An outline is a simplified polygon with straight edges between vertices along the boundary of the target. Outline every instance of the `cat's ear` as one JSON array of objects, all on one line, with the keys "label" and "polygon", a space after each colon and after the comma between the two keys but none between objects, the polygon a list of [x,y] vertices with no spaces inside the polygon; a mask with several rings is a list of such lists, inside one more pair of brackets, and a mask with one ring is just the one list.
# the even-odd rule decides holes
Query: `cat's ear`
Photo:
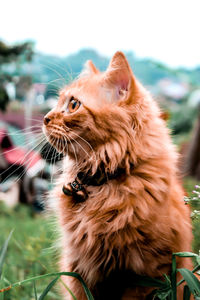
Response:
[{"label": "cat's ear", "polygon": [[115,88],[116,92],[116,96],[117,100],[121,99],[122,98],[127,98],[129,94],[131,88],[133,84],[134,79],[132,71],[127,60],[125,56],[122,52],[116,52],[112,58],[105,74],[105,81],[110,85]]},{"label": "cat's ear", "polygon": [[99,73],[99,71],[95,66],[91,60],[88,60],[86,63],[87,67],[92,73],[97,74]]},{"label": "cat's ear", "polygon": [[81,73],[80,74],[81,78],[82,76],[86,76],[94,74],[98,74],[99,72],[99,71],[95,66],[91,60],[88,60],[85,64],[83,69]]}]

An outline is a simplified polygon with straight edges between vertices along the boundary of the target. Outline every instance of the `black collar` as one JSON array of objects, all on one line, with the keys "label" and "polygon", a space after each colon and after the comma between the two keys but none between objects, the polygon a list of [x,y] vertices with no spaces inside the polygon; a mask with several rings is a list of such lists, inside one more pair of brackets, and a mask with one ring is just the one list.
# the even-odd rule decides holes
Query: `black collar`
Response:
[{"label": "black collar", "polygon": [[63,193],[68,196],[72,196],[77,202],[81,202],[87,199],[88,195],[87,188],[87,186],[100,186],[107,183],[109,181],[115,179],[119,179],[123,180],[123,177],[125,177],[126,172],[125,168],[118,167],[113,173],[106,172],[103,164],[101,164],[94,175],[91,175],[91,171],[85,172],[79,172],[76,177],[74,181],[63,186]]},{"label": "black collar", "polygon": [[123,176],[121,175],[125,175],[125,170],[124,168],[120,168],[118,167],[113,173],[107,172],[106,173],[105,168],[103,164],[97,169],[97,170],[95,174],[94,175],[90,175],[91,173],[90,171],[86,173],[82,172],[79,172],[77,175],[78,180],[84,185],[91,186],[100,186],[106,183],[110,180],[117,179],[117,178]]}]

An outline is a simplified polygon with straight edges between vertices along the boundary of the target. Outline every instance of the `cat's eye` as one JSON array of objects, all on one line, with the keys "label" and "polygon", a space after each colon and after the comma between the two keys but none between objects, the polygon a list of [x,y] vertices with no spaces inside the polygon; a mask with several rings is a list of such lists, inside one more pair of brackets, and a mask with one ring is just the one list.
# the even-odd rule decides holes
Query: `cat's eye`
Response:
[{"label": "cat's eye", "polygon": [[77,111],[81,104],[81,102],[73,97],[72,97],[69,102],[67,107],[67,111],[70,113],[74,113],[73,112]]}]

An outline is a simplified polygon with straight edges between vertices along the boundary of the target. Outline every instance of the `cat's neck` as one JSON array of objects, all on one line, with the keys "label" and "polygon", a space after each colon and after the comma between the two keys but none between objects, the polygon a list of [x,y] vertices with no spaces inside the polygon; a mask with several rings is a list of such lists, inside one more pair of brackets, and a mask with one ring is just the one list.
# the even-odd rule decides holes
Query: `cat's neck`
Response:
[{"label": "cat's neck", "polygon": [[98,164],[94,162],[83,161],[82,163],[78,164],[77,163],[74,159],[67,158],[66,160],[67,162],[64,169],[63,173],[67,175],[68,174],[70,174],[70,177],[67,176],[67,181],[72,182],[70,181],[76,180],[80,183],[84,185],[98,186],[102,185],[107,182],[114,179],[122,181],[129,175],[133,172],[134,168],[134,167],[133,163],[122,161],[121,164],[117,165],[114,169],[110,170],[109,166],[102,161]]},{"label": "cat's neck", "polygon": [[[93,174],[91,169],[86,171],[87,172],[82,171],[77,173],[77,178],[82,184],[87,185],[98,186],[102,185],[110,180],[117,179],[121,179],[121,180],[126,177],[126,168],[120,167],[120,166],[116,168],[113,172],[109,172],[105,167],[103,163],[101,163],[101,164],[97,169],[95,173]],[[133,169],[133,165],[131,165],[130,168]]]},{"label": "cat's neck", "polygon": [[[97,169],[96,173],[94,174],[93,175],[91,170],[84,172],[79,171],[74,178],[71,178],[69,182],[65,182],[62,190],[65,195],[70,196],[77,202],[82,202],[87,200],[88,196],[88,187],[91,186],[101,186],[108,183],[108,182],[112,182],[114,180],[120,183],[124,181],[125,180],[127,175],[126,170],[126,168],[118,167],[114,172],[110,173],[106,171],[105,167],[101,162],[101,164]],[[129,168],[133,170],[133,165]]]}]

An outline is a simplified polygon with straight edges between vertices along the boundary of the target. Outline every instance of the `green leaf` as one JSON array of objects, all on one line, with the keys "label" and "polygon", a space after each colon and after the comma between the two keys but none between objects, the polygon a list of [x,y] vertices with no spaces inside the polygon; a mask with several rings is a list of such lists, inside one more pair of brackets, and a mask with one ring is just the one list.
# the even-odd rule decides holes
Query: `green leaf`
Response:
[{"label": "green leaf", "polygon": [[165,274],[163,274],[163,275],[165,279],[166,285],[167,283],[170,287],[171,285],[171,281],[169,276]]},{"label": "green leaf", "polygon": [[165,292],[159,291],[158,290],[155,296],[159,298],[160,300],[164,300],[169,299],[167,297],[171,294],[171,290],[169,290]]},{"label": "green leaf", "polygon": [[52,280],[45,289],[42,293],[39,298],[39,300],[43,300],[48,293],[55,284],[59,278],[61,276],[58,276]]},{"label": "green leaf", "polygon": [[198,257],[198,255],[194,253],[190,252],[176,252],[178,253],[173,253],[174,256],[183,257]]},{"label": "green leaf", "polygon": [[190,270],[183,268],[179,269],[176,271],[180,272],[187,284],[192,294],[196,296],[200,296],[200,282]]},{"label": "green leaf", "polygon": [[191,293],[188,286],[186,285],[185,284],[184,289],[183,300],[190,300],[190,297]]},{"label": "green leaf", "polygon": [[[200,268],[200,265],[199,265],[195,266],[195,267],[192,271],[192,273],[197,273],[195,272],[199,273],[197,272]],[[186,280],[183,279],[181,280],[177,283],[177,287],[178,286],[184,282]]]},{"label": "green leaf", "polygon": [[153,287],[164,288],[168,288],[169,286],[168,282],[166,280],[165,282],[160,280],[145,276],[135,276],[134,279],[134,285],[142,286],[147,287]]},{"label": "green leaf", "polygon": [[5,258],[7,251],[9,241],[13,232],[13,230],[12,230],[9,235],[7,239],[4,243],[1,249],[0,254],[0,280],[1,278],[3,267],[3,263],[4,265]]}]

